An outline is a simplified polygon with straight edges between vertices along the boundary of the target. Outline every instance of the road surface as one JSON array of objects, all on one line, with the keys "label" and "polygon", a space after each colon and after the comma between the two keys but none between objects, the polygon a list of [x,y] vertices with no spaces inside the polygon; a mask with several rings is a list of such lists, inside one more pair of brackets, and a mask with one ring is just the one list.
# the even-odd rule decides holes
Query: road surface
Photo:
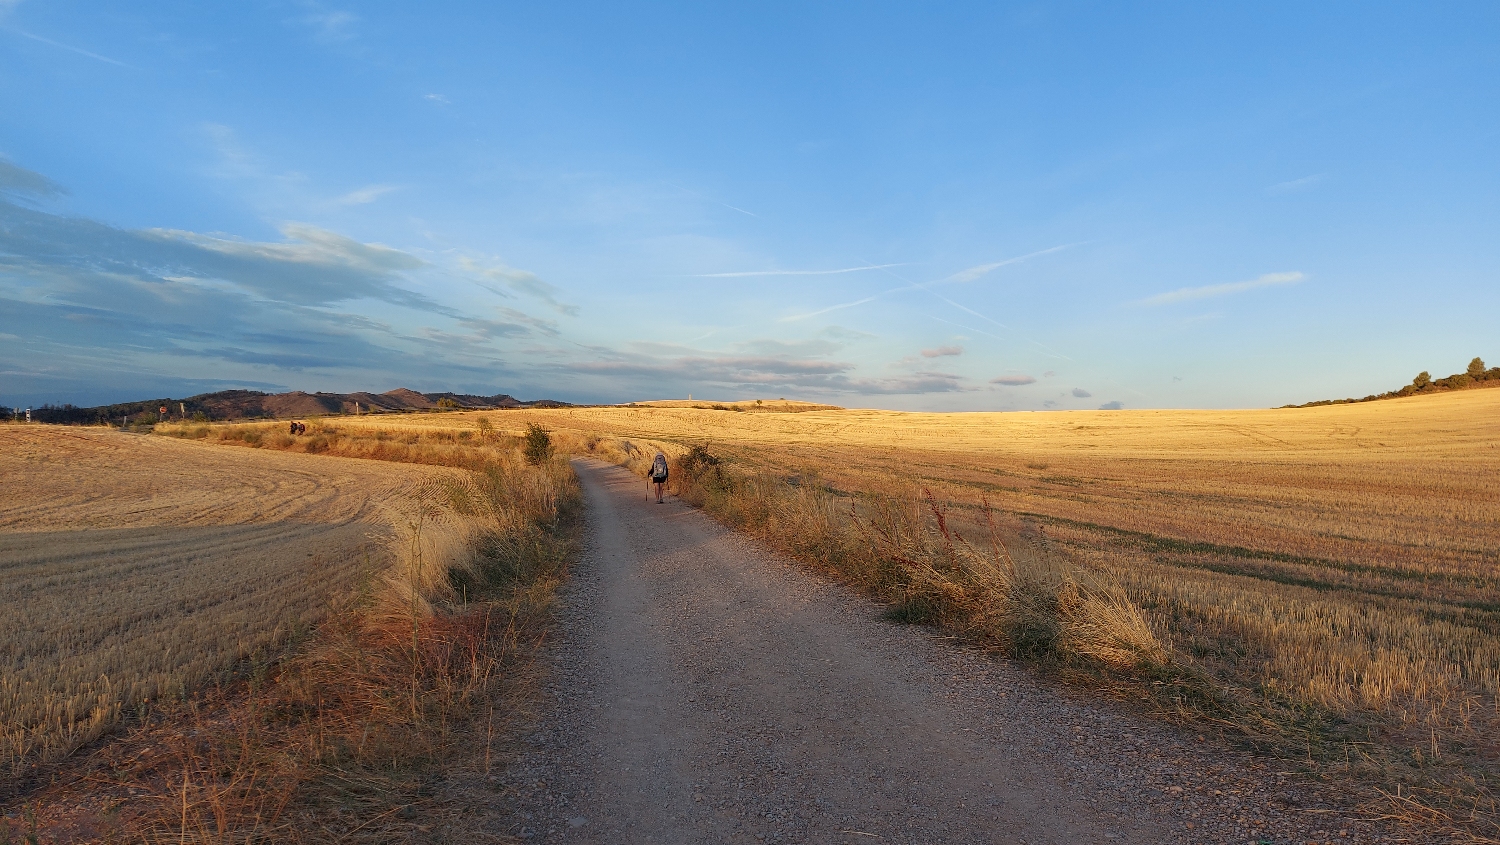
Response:
[{"label": "road surface", "polygon": [[1275,802],[1249,794],[1255,782],[1276,780],[1244,769],[1241,758],[1219,766],[1194,738],[1131,716],[1117,706],[1069,696],[1043,686],[1024,669],[962,648],[926,629],[885,623],[877,605],[766,551],[682,503],[654,504],[642,479],[614,466],[578,460],[588,511],[588,542],[567,595],[552,663],[548,706],[519,761],[505,774],[516,808],[505,833],[530,841],[569,843],[1073,843],[1256,842],[1260,833],[1310,832]]}]

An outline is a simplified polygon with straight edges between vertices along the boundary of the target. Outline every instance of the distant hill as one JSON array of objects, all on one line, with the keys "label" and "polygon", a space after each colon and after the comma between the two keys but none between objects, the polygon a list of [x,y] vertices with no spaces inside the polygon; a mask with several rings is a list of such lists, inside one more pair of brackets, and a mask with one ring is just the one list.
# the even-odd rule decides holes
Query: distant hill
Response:
[{"label": "distant hill", "polygon": [[280,418],[362,413],[393,413],[417,411],[569,407],[569,403],[547,400],[524,402],[506,394],[488,396],[448,393],[419,393],[404,387],[383,393],[309,393],[298,391],[276,394],[247,390],[232,390],[202,394],[181,399],[163,398],[85,408],[70,405],[46,406],[32,410],[32,419],[39,422],[71,424],[118,423],[128,417],[133,422],[155,422],[161,407],[168,407],[167,418],[185,417],[210,420],[229,420],[259,418]]},{"label": "distant hill", "polygon": [[1420,372],[1411,383],[1396,390],[1380,394],[1374,394],[1358,399],[1352,398],[1314,401],[1298,405],[1281,406],[1285,408],[1301,408],[1374,401],[1411,396],[1477,388],[1500,387],[1500,367],[1487,368],[1481,358],[1474,357],[1464,372],[1455,374],[1439,379],[1432,379],[1427,371]]}]

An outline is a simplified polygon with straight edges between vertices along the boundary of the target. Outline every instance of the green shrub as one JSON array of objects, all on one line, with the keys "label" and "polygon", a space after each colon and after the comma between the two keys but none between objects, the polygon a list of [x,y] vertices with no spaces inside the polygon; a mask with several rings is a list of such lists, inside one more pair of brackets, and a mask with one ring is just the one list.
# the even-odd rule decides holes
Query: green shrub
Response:
[{"label": "green shrub", "polygon": [[535,466],[543,463],[552,457],[552,445],[550,435],[547,429],[536,423],[528,423],[523,439],[524,444],[523,451],[527,463]]}]

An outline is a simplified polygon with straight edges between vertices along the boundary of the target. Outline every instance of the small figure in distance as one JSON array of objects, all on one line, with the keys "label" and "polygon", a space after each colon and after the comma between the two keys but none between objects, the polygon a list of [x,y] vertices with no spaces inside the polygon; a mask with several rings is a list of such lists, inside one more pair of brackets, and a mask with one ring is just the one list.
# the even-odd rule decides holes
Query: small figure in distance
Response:
[{"label": "small figure in distance", "polygon": [[292,421],[290,425],[289,433],[295,436],[298,432],[298,422]]},{"label": "small figure in distance", "polygon": [[653,461],[649,474],[651,482],[655,484],[658,505],[664,503],[663,496],[664,486],[668,479],[669,471],[667,460],[662,452],[658,452]]},{"label": "small figure in distance", "polygon": [[296,432],[300,435],[305,435],[307,431],[306,423],[298,422],[297,427],[298,431]]}]

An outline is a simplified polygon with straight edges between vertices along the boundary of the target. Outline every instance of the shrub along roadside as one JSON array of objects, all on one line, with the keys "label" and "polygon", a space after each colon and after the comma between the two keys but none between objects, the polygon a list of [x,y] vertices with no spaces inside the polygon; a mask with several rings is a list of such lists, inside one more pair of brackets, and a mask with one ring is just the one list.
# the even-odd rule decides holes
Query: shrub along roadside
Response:
[{"label": "shrub along roadside", "polygon": [[[458,841],[467,837],[456,811],[439,808],[444,782],[490,764],[490,744],[526,701],[529,658],[546,630],[553,598],[572,552],[581,502],[575,477],[563,459],[528,462],[515,442],[480,438],[476,443],[402,444],[401,457],[470,470],[452,481],[414,490],[408,507],[391,515],[395,529],[388,563],[370,571],[361,590],[339,599],[327,620],[293,653],[273,664],[249,667],[239,680],[163,710],[101,753],[106,763],[88,790],[105,801],[103,826],[115,838],[149,842],[391,842],[436,835]],[[367,437],[328,436],[317,451],[364,455],[387,446],[372,433]],[[277,446],[270,430],[255,432],[261,447]],[[306,450],[310,437],[285,446]]]}]

